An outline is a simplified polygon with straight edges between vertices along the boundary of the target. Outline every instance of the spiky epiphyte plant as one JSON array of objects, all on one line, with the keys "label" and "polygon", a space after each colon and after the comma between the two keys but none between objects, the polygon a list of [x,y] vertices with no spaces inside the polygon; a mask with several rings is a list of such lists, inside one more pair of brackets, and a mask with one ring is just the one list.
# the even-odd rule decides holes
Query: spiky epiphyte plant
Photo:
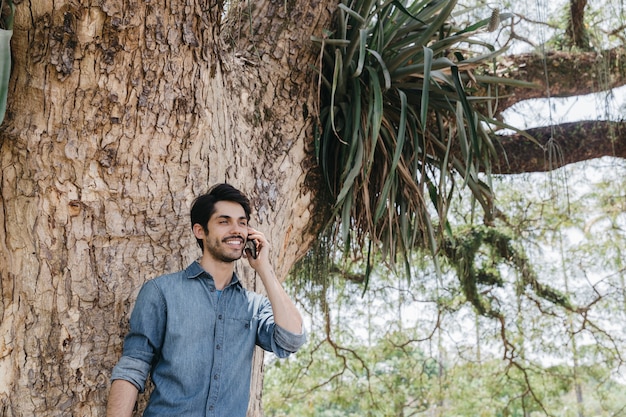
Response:
[{"label": "spiky epiphyte plant", "polygon": [[[381,248],[391,261],[415,247],[429,247],[435,252],[446,225],[448,204],[459,178],[483,209],[486,219],[491,218],[493,210],[491,190],[487,181],[495,150],[484,122],[494,122],[476,109],[479,101],[484,109],[489,97],[472,97],[472,91],[485,91],[483,84],[505,82],[495,77],[482,77],[476,69],[484,68],[499,53],[489,44],[473,38],[477,31],[484,30],[491,24],[489,18],[464,28],[455,27],[450,16],[457,3],[453,0],[353,0],[344,0],[338,7],[334,28],[321,38],[313,38],[321,47],[319,77],[319,123],[316,135],[316,152],[326,181],[335,201],[335,224],[341,224],[343,241],[356,247],[366,247],[367,240]],[[500,14],[500,21],[509,17],[505,14]]]},{"label": "spiky epiphyte plant", "polygon": [[12,30],[13,26],[14,12],[14,6],[12,0],[0,0],[0,29],[8,30]]},{"label": "spiky epiphyte plant", "polygon": [[11,67],[11,56],[10,41],[12,34],[14,15],[15,12],[12,0],[0,0],[0,124],[3,122],[6,110],[6,105]]}]

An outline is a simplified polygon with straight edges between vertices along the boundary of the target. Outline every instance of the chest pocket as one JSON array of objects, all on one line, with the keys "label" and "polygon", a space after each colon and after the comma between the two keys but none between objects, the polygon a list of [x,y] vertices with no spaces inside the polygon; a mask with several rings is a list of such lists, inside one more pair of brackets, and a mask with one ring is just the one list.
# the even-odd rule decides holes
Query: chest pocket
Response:
[{"label": "chest pocket", "polygon": [[224,323],[225,329],[224,327],[225,343],[242,344],[250,344],[254,345],[255,341],[256,329],[259,321],[254,317],[247,318],[241,317],[231,317],[227,316]]}]

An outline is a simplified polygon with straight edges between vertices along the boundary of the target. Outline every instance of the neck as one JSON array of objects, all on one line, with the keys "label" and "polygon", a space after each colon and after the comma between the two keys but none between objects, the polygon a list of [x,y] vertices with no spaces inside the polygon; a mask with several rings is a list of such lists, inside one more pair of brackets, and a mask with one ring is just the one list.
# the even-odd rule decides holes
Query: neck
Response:
[{"label": "neck", "polygon": [[205,252],[199,262],[203,269],[213,277],[216,289],[220,290],[230,283],[233,275],[235,262],[227,262],[218,260],[212,257],[207,253]]}]

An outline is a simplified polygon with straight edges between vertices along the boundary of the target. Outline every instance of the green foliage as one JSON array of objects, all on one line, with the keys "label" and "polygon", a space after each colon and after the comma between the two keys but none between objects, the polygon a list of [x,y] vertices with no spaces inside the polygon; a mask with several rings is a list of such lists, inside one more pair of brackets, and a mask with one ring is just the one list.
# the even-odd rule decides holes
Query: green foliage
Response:
[{"label": "green foliage", "polygon": [[[404,334],[392,333],[371,347],[342,345],[346,339],[319,338],[320,333],[313,333],[306,352],[285,363],[274,362],[267,368],[264,398],[265,416],[297,416],[302,417],[335,416],[339,417],[386,416],[402,415],[407,409],[412,412],[427,410],[429,402],[429,389],[438,371],[438,366],[421,351],[408,343]],[[323,363],[323,367],[316,366]]]},{"label": "green foliage", "polygon": [[[624,372],[626,345],[626,276],[622,245],[626,238],[626,164],[597,161],[592,164],[574,164],[549,175],[537,174],[494,179],[493,187],[499,197],[498,205],[506,210],[508,219],[498,219],[497,228],[465,226],[469,203],[462,195],[450,208],[453,239],[445,240],[446,258],[455,262],[440,262],[440,274],[426,252],[412,254],[411,265],[415,279],[407,280],[392,272],[375,256],[369,260],[373,267],[368,292],[364,292],[365,255],[348,260],[310,255],[309,274],[287,281],[300,296],[310,321],[310,343],[290,361],[268,363],[264,397],[267,416],[410,416],[437,412],[447,416],[529,416],[573,417],[582,414],[603,417],[622,415],[626,410]],[[468,294],[474,294],[489,314],[482,315]],[[468,291],[463,277],[473,276],[474,291]],[[313,269],[315,260],[324,260],[325,269]]]},{"label": "green foliage", "polygon": [[[487,103],[490,97],[471,97],[488,84],[504,83],[504,78],[482,76],[474,70],[484,67],[501,52],[471,36],[489,26],[490,18],[462,27],[456,27],[451,16],[457,2],[450,0],[389,1],[357,0],[339,3],[334,28],[322,38],[314,38],[322,50],[319,72],[319,123],[316,135],[317,156],[329,189],[335,200],[335,221],[341,225],[341,240],[347,248],[366,247],[366,240],[374,241],[373,250],[380,249],[393,265],[398,255],[405,255],[414,247],[429,247],[435,254],[438,240],[445,229],[448,207],[460,176],[460,187],[467,187],[484,211],[487,220],[491,219],[493,210],[492,191],[478,173],[490,171],[490,163],[495,153],[485,122],[495,122],[477,110],[477,103]],[[507,19],[510,15],[500,14],[500,20]]]},{"label": "green foliage", "polygon": [[0,0],[0,29],[7,30],[13,30],[14,12],[15,14],[14,6],[12,0]]},{"label": "green foliage", "polygon": [[575,392],[576,382],[585,393],[586,408],[595,412],[591,415],[607,417],[617,415],[626,405],[626,399],[621,395],[626,387],[611,376],[613,365],[597,357],[584,366],[576,368],[565,364],[545,366],[518,358],[512,361],[494,354],[480,360],[468,346],[460,347],[457,354],[433,340],[418,338],[418,329],[409,327],[393,331],[397,324],[393,319],[370,334],[369,341],[360,340],[349,328],[340,329],[340,324],[331,318],[328,334],[319,329],[310,333],[310,341],[301,352],[286,361],[274,360],[267,365],[263,398],[265,415],[269,417],[289,416],[310,417],[324,416],[343,417],[372,416],[379,417],[428,414],[437,410],[441,415],[463,417],[523,416],[528,415],[538,416],[571,417],[576,408]]},{"label": "green foliage", "polygon": [[11,0],[0,0],[0,124],[3,122],[6,110],[6,104],[8,92],[8,87],[11,69],[11,53],[10,42],[12,34],[14,15],[14,6]]},{"label": "green foliage", "polygon": [[451,238],[446,240],[442,246],[442,251],[455,270],[465,296],[466,300],[474,306],[479,314],[501,319],[502,314],[484,294],[489,295],[488,289],[494,287],[501,287],[505,284],[501,273],[500,264],[505,263],[516,269],[521,276],[520,286],[530,288],[541,298],[569,309],[574,308],[570,302],[567,295],[547,285],[542,284],[534,272],[530,263],[522,250],[514,247],[512,239],[509,235],[493,227],[473,226],[456,230]]}]

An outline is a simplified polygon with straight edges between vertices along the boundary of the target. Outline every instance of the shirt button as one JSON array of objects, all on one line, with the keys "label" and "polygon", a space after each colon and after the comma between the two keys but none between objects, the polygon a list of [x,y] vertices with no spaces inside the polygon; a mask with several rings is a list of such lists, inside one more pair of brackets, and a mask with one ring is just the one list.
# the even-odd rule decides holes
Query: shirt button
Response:
[{"label": "shirt button", "polygon": [[212,404],[210,407],[209,405],[209,410],[212,411],[214,410],[214,406]]},{"label": "shirt button", "polygon": [[220,314],[219,316],[218,314],[218,319],[221,320],[222,320],[223,316]]},{"label": "shirt button", "polygon": [[213,379],[216,380],[220,379],[219,378],[219,375],[217,374],[215,375],[214,375]]},{"label": "shirt button", "polygon": [[220,350],[221,349],[221,345],[218,344],[216,347],[217,350]]}]

